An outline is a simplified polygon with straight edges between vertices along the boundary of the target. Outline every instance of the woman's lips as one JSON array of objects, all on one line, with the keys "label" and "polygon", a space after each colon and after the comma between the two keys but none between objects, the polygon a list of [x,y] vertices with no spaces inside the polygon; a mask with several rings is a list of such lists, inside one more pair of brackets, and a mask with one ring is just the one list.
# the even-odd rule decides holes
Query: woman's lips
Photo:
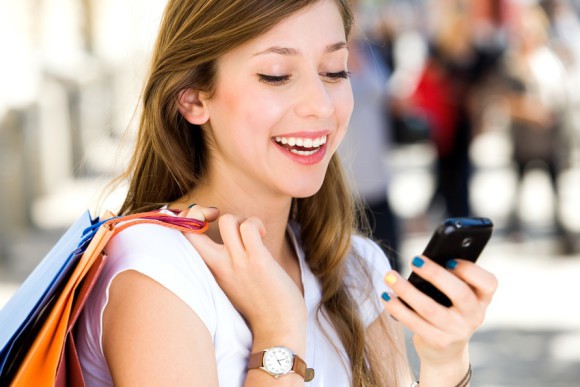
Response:
[{"label": "woman's lips", "polygon": [[287,157],[299,163],[306,165],[311,165],[319,162],[325,157],[327,146],[327,135],[323,135],[312,137],[294,135],[292,136],[277,136],[273,138],[274,141]]}]

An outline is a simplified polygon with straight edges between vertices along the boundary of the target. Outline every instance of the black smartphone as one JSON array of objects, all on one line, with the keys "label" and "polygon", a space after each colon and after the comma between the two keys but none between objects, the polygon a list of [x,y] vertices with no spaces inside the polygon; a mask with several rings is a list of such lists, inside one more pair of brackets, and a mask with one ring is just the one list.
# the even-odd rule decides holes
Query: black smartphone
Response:
[{"label": "black smartphone", "polygon": [[[449,260],[458,258],[475,262],[478,258],[489,240],[493,230],[493,224],[490,219],[481,217],[464,217],[460,218],[449,218],[444,220],[434,232],[423,253],[423,254],[444,267]],[[414,286],[441,304],[448,307],[452,305],[451,300],[432,284],[413,272],[408,279]]]}]

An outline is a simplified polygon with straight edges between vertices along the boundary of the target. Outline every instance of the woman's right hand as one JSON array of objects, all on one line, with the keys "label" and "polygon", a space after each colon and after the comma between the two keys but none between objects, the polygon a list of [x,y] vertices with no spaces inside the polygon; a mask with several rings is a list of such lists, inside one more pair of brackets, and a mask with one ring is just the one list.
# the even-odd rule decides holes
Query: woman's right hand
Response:
[{"label": "woman's right hand", "polygon": [[[266,235],[266,230],[262,222],[257,218],[242,219],[230,214],[225,214],[218,218],[219,230],[224,244],[217,243],[204,234],[184,234],[199,253],[220,286],[235,307],[247,319],[254,337],[254,346],[261,349],[274,345],[292,345],[294,351],[299,353],[305,350],[305,338],[307,314],[305,303],[300,290],[296,284],[270,253],[261,239]],[[219,215],[219,210],[197,205],[179,215],[193,217],[200,220],[215,221]],[[296,348],[297,344],[296,340],[304,341],[300,348]]]}]

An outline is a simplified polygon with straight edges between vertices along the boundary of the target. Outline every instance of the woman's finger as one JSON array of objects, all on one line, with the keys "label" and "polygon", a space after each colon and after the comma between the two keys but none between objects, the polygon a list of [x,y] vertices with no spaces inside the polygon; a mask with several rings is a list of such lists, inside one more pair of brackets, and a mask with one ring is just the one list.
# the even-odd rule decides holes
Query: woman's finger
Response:
[{"label": "woman's finger", "polygon": [[266,234],[266,230],[265,227],[260,219],[253,217],[244,221],[240,226],[240,234],[244,245],[250,256],[256,255],[259,251],[259,249],[264,248],[264,245],[262,239]]},{"label": "woman's finger", "polygon": [[455,307],[467,313],[472,313],[479,308],[481,304],[485,305],[489,304],[494,293],[497,287],[497,280],[495,276],[474,263],[466,260],[458,259],[453,259],[447,262],[445,268],[426,257],[422,256],[413,258],[412,265],[413,271],[418,275],[431,283],[448,297]]},{"label": "woman's finger", "polygon": [[246,255],[245,247],[240,234],[240,226],[245,219],[229,214],[224,214],[218,219],[220,233],[223,243],[231,258],[241,257]]},{"label": "woman's finger", "polygon": [[224,246],[213,241],[210,237],[205,234],[189,233],[183,233],[183,234],[193,246],[211,271],[215,272],[216,267],[215,266],[226,259],[226,252]]},{"label": "woman's finger", "polygon": [[[385,277],[386,281],[395,293],[383,293],[382,297],[384,305],[389,314],[394,317],[398,321],[413,331],[414,333],[424,337],[433,337],[442,336],[442,331],[430,321],[422,316],[415,310],[408,307],[402,300],[406,299],[401,294],[407,295],[407,299],[416,301],[416,298],[410,297],[410,293],[419,292],[395,271],[390,271]],[[435,319],[445,321],[440,317],[435,317]],[[419,298],[428,296],[419,294]],[[442,309],[440,312],[444,312]]]},{"label": "woman's finger", "polygon": [[497,281],[493,275],[471,262],[463,260],[453,260],[448,262],[445,268],[426,257],[422,256],[414,258],[411,265],[414,273],[432,285],[448,297],[453,305],[449,308],[444,308],[433,302],[427,302],[422,294],[413,293],[411,290],[405,289],[405,284],[400,284],[398,292],[410,292],[409,296],[399,294],[423,317],[435,324],[441,324],[442,319],[449,318],[444,311],[455,310],[462,315],[469,329],[479,327],[483,321],[486,307],[489,303],[497,285]]},{"label": "woman's finger", "polygon": [[464,342],[472,335],[477,325],[477,321],[481,313],[480,308],[475,310],[472,315],[467,315],[456,310],[441,305],[417,289],[405,279],[392,270],[385,277],[385,281],[397,295],[386,293],[382,295],[386,309],[390,314],[414,333],[418,337],[430,346],[438,350],[442,350],[453,344]]},{"label": "woman's finger", "polygon": [[404,308],[428,322],[437,326],[444,326],[450,319],[450,313],[449,309],[437,303],[430,297],[419,290],[408,281],[400,276],[400,274],[394,271],[390,271],[385,276],[385,281],[397,296],[398,300],[394,304],[401,303],[401,307]]},{"label": "woman's finger", "polygon": [[202,221],[212,222],[218,219],[220,212],[218,208],[212,207],[207,207],[195,204],[186,209],[178,214],[179,217],[186,217],[191,218]]},{"label": "woman's finger", "polygon": [[450,261],[447,265],[451,272],[470,286],[480,301],[486,305],[490,303],[493,296],[498,286],[498,279],[491,273],[474,263],[469,261],[459,259]]},{"label": "woman's finger", "polygon": [[[471,287],[461,278],[457,276],[450,270],[436,263],[427,257],[423,256],[417,256],[412,261],[411,266],[414,273],[429,282],[450,299],[454,306],[469,313],[474,311],[479,308],[479,303],[476,295]],[[451,262],[457,262],[456,260]]]}]

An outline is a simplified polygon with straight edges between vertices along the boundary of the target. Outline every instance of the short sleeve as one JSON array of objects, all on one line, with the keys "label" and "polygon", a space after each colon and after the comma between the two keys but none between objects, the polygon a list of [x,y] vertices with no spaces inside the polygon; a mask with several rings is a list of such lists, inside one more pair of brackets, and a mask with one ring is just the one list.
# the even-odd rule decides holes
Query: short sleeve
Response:
[{"label": "short sleeve", "polygon": [[384,275],[391,269],[389,261],[381,248],[374,242],[367,238],[357,236],[353,236],[352,241],[352,247],[346,263],[347,271],[345,280],[346,284],[357,304],[364,324],[368,327],[380,314],[384,309],[380,296],[384,292],[390,292],[384,281]]},{"label": "short sleeve", "polygon": [[204,323],[213,337],[215,335],[216,319],[216,313],[213,295],[213,291],[217,285],[211,273],[198,253],[180,232],[157,225],[138,225],[129,228],[118,234],[107,246],[109,257],[106,267],[108,280],[107,291],[112,281],[119,273],[129,270],[134,270],[153,279],[173,293],[188,305],[199,317]]},{"label": "short sleeve", "polygon": [[108,302],[110,285],[117,275],[128,270],[134,270],[147,276],[166,288],[182,300],[196,313],[206,326],[211,336],[215,337],[217,326],[217,314],[214,299],[219,288],[207,266],[193,247],[180,232],[159,225],[141,224],[127,228],[111,239],[103,251],[108,255],[105,265],[89,296],[77,323],[75,338],[85,381],[87,386],[112,386],[113,383],[103,351],[102,340],[102,329],[103,313]]}]

